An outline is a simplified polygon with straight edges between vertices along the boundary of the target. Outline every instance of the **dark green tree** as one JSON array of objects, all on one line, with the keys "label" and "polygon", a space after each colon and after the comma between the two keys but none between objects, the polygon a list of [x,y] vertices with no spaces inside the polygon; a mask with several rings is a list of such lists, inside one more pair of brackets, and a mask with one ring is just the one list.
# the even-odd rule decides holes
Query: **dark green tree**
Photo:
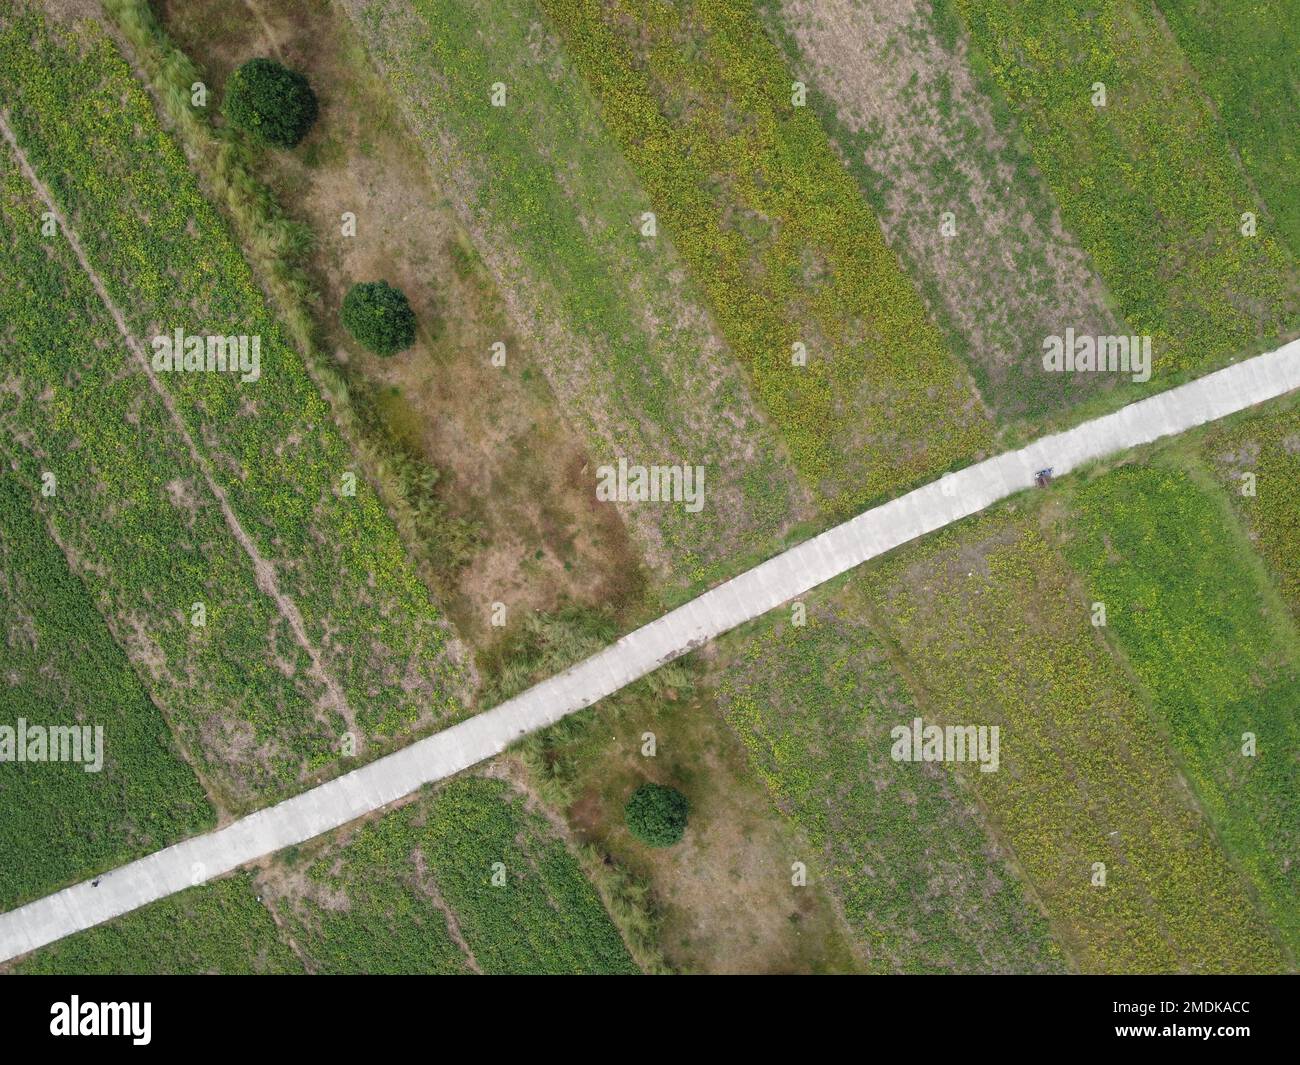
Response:
[{"label": "dark green tree", "polygon": [[652,783],[640,785],[632,794],[625,807],[626,824],[633,836],[652,847],[668,847],[680,841],[687,825],[689,804],[685,796],[674,788]]},{"label": "dark green tree", "polygon": [[341,312],[341,321],[350,334],[367,350],[386,357],[408,348],[414,342],[416,330],[416,317],[403,292],[383,281],[354,284],[344,299]]},{"label": "dark green tree", "polygon": [[269,59],[255,58],[246,62],[231,75],[226,85],[224,111],[230,124],[257,139],[278,147],[291,148],[300,142],[315,122],[318,112],[317,99],[309,83],[303,75]]}]

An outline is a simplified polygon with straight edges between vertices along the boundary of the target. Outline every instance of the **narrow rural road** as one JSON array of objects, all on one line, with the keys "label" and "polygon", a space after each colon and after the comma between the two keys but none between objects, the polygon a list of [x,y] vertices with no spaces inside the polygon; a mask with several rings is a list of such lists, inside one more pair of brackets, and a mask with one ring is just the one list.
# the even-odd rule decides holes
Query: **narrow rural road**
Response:
[{"label": "narrow rural road", "polygon": [[518,739],[594,703],[713,638],[889,550],[959,520],[1032,485],[1036,470],[1053,466],[1058,476],[1093,460],[1190,429],[1300,388],[1300,340],[1247,360],[1019,449],[973,465],[868,511],[753,568],[625,636],[597,654],[500,705],[315,788],[214,831],[163,849],[99,877],[97,887],[86,881],[0,916],[0,961],[14,957],[227,872],[243,864],[331,830],[497,754]]}]

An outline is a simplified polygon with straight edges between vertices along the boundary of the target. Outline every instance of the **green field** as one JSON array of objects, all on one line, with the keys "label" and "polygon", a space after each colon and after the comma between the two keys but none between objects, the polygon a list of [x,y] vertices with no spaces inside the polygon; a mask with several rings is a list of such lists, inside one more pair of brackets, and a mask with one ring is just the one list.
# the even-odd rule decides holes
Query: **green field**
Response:
[{"label": "green field", "polygon": [[[1126,466],[1081,485],[1073,501],[1066,554],[1083,575],[1089,599],[1107,604],[1107,631],[1146,687],[1201,802],[1229,853],[1252,878],[1273,924],[1281,931],[1293,954],[1300,953],[1300,871],[1293,860],[1300,843],[1300,725],[1295,710],[1300,692],[1296,630],[1220,498],[1185,471],[1170,468]],[[1247,732],[1254,734],[1258,753],[1246,757],[1241,749]]]},{"label": "green field", "polygon": [[[521,797],[501,781],[463,777],[359,830],[342,844],[330,847],[298,871],[305,886],[294,900],[280,899],[279,911],[320,972],[397,972],[464,971],[466,966],[487,973],[626,973],[636,971],[617,932],[572,855],[541,816],[525,810]],[[444,909],[452,914],[464,951],[450,941]]]},{"label": "green field", "polygon": [[31,975],[88,974],[192,975],[197,974],[247,975],[303,973],[303,964],[283,938],[267,910],[257,900],[257,887],[251,875],[243,873],[190,889],[41,949],[14,967],[15,973]]},{"label": "green field", "polygon": [[[1085,972],[1255,972],[1280,970],[1283,960],[1252,899],[1246,880],[1227,860],[1206,819],[1183,786],[1165,732],[1155,724],[1149,705],[1090,624],[1090,605],[1056,542],[1067,522],[1052,511],[1020,513],[1021,505],[1009,505],[901,552],[863,578],[882,630],[906,663],[912,688],[925,715],[950,724],[998,724],[1002,730],[1000,770],[985,774],[966,766],[968,781],[1046,908],[1054,933],[1075,966]],[[1097,884],[1098,863],[1105,864],[1105,884]]]},{"label": "green field", "polygon": [[[337,764],[339,736],[352,731],[362,752],[454,710],[463,681],[446,657],[447,632],[397,535],[364,479],[353,497],[341,490],[343,475],[355,468],[327,407],[297,355],[285,343],[223,222],[200,193],[179,149],[161,129],[147,97],[111,44],[94,32],[75,41],[32,15],[6,7],[0,20],[0,78],[9,122],[38,176],[54,193],[130,328],[146,344],[178,327],[188,334],[261,337],[261,379],[242,384],[236,374],[193,372],[156,374],[169,409],[159,408],[140,375],[121,374],[127,353],[61,237],[45,238],[36,227],[41,216],[18,178],[8,182],[15,205],[27,198],[11,224],[21,243],[18,282],[32,283],[25,299],[56,300],[62,292],[78,309],[59,316],[37,316],[31,303],[14,308],[31,319],[29,330],[61,334],[60,344],[28,337],[32,354],[22,371],[34,378],[11,432],[32,451],[76,451],[48,435],[59,430],[73,437],[95,420],[114,468],[81,481],[83,496],[71,505],[89,507],[86,490],[106,477],[120,486],[96,495],[97,519],[86,514],[79,549],[138,550],[130,537],[114,537],[95,525],[103,518],[120,520],[121,501],[129,499],[151,515],[170,506],[153,534],[158,554],[149,562],[148,547],[133,566],[153,575],[168,564],[161,560],[175,553],[161,529],[198,522],[202,510],[217,511],[210,482],[228,499],[232,515],[274,568],[275,581],[301,617],[302,633],[295,638],[291,614],[269,619],[251,571],[242,579],[214,581],[218,568],[241,565],[230,517],[196,525],[169,540],[187,546],[183,573],[157,573],[156,581],[189,583],[189,596],[144,597],[137,582],[125,581],[117,611],[138,610],[138,634],[150,649],[221,640],[209,652],[224,664],[198,670],[182,669],[179,662],[153,663],[180,686],[210,688],[180,695],[198,705],[177,712],[177,726],[197,758],[219,764],[232,749],[262,748],[224,784],[237,799],[251,789],[290,789],[303,776]],[[72,357],[67,336],[84,306],[101,323],[92,352]],[[208,605],[205,634],[184,631],[180,617],[198,600]],[[135,412],[147,406],[158,434],[150,441],[131,439],[144,429]],[[262,650],[223,659],[238,644]],[[239,601],[227,612],[213,591]],[[101,388],[87,388],[87,376],[101,374]],[[62,269],[52,273],[50,254],[61,255]],[[138,166],[139,152],[150,152],[152,166]],[[191,456],[182,427],[199,450]]]},{"label": "green field", "polygon": [[1300,2],[1288,0],[1157,0],[1157,4],[1239,152],[1242,164],[1264,203],[1262,232],[1274,231],[1295,257],[1300,259],[1300,190],[1294,177],[1300,165],[1300,85],[1295,70],[1300,47]]},{"label": "green field", "polygon": [[[60,489],[43,503],[46,520],[72,560],[92,602],[103,614],[157,703],[167,706],[171,725],[205,779],[213,780],[222,802],[237,802],[298,773],[300,760],[314,750],[328,753],[332,739],[309,713],[322,691],[307,675],[306,656],[289,638],[270,601],[259,593],[248,556],[229,549],[229,532],[215,501],[200,494],[201,478],[180,450],[165,411],[140,374],[123,374],[120,338],[65,243],[44,244],[39,237],[40,204],[6,150],[0,156],[0,227],[7,235],[0,252],[6,282],[0,298],[11,341],[4,351],[2,364],[13,385],[0,396],[0,440],[15,477],[32,493],[47,470],[55,475]],[[189,624],[194,602],[206,604],[206,627]],[[294,677],[271,663],[289,663]]]},{"label": "green field", "polygon": [[[1227,491],[1241,517],[1250,530],[1252,546],[1265,559],[1292,614],[1300,621],[1300,553],[1295,549],[1300,540],[1300,410],[1292,404],[1283,409],[1238,420],[1230,424],[1209,429],[1200,448],[1201,454],[1221,474]],[[1248,474],[1253,478],[1254,495],[1243,494],[1250,487],[1243,478]]]},{"label": "green field", "polygon": [[[1260,206],[1235,158],[1225,125],[1213,111],[1179,47],[1152,7],[1129,0],[1107,0],[1084,7],[1064,0],[956,0],[983,63],[1011,102],[1035,161],[1057,196],[1064,224],[1080,239],[1135,334],[1151,335],[1156,383],[1166,385],[1163,375],[1208,368],[1300,329],[1295,266],[1285,244],[1265,225],[1254,238],[1240,233],[1241,215]],[[1100,81],[1106,88],[1106,106],[1093,106],[1091,86]]]},{"label": "green field", "polygon": [[0,770],[0,910],[14,906],[212,826],[213,818],[201,787],[177,751],[164,718],[152,704],[105,625],[81,581],[73,574],[33,508],[32,487],[20,487],[7,471],[0,483],[0,635],[4,664],[0,725],[16,729],[19,718],[29,725],[102,727],[101,767],[93,773],[76,763],[9,763]]},{"label": "green field", "polygon": [[876,972],[1040,972],[1061,970],[1064,962],[1047,929],[966,785],[944,767],[892,761],[889,730],[921,713],[891,665],[880,641],[862,620],[864,604],[858,585],[808,602],[807,626],[797,627],[785,620],[766,619],[727,638],[728,655],[716,673],[720,706],[745,745],[778,806],[797,822],[815,845],[849,923]]},{"label": "green field", "polygon": [[[636,973],[618,932],[577,861],[541,814],[527,810],[522,796],[502,781],[468,776],[445,784],[396,810],[277,855],[264,869],[194,888],[40,950],[18,966],[18,972],[191,972],[432,973]],[[500,862],[502,884],[493,884]]]},{"label": "green field", "polygon": [[[991,429],[963,372],[881,234],[880,227],[811,110],[791,107],[789,72],[749,5],[729,0],[704,0],[675,7],[634,1],[612,6],[581,0],[541,0],[573,60],[601,104],[602,118],[635,168],[664,226],[705,294],[734,354],[747,368],[761,399],[805,479],[837,510],[855,509],[970,459],[991,440]],[[806,345],[807,366],[792,365],[793,344]]]}]

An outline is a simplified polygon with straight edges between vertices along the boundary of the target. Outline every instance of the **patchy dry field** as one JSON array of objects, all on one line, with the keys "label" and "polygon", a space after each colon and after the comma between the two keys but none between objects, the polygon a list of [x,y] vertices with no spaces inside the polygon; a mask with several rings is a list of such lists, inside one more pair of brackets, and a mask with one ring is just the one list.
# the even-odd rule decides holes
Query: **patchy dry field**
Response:
[{"label": "patchy dry field", "polygon": [[702,0],[673,7],[642,1],[610,6],[584,0],[543,0],[544,8],[600,106],[601,116],[643,182],[665,232],[672,238],[800,472],[829,510],[842,513],[885,498],[979,456],[992,440],[992,425],[977,392],[939,332],[812,112],[793,104],[788,70],[750,7],[735,0]]},{"label": "patchy dry field", "polygon": [[[165,4],[164,24],[179,46],[205,69],[213,92],[220,94],[230,70],[253,55],[272,55],[307,74],[323,103],[318,125],[299,153],[264,152],[258,162],[286,211],[308,223],[315,238],[309,266],[320,293],[316,319],[330,351],[345,365],[354,397],[386,449],[410,452],[439,472],[436,497],[469,540],[444,566],[438,585],[459,635],[478,647],[499,634],[488,626],[491,603],[504,602],[516,616],[572,602],[616,611],[637,601],[644,590],[640,562],[615,509],[597,503],[594,465],[540,370],[531,336],[517,332],[508,319],[501,292],[406,132],[404,120],[341,10],[323,1],[262,0],[253,24],[244,0],[214,0],[208,4]],[[382,277],[404,289],[422,324],[415,346],[394,360],[364,353],[338,326],[337,309],[352,282]],[[430,551],[448,552],[446,523],[429,529]],[[491,364],[492,344],[503,341],[509,354],[504,368]],[[344,212],[356,214],[355,236],[342,235]]]},{"label": "patchy dry field", "polygon": [[[743,375],[730,359],[667,237],[642,238],[643,213],[655,209],[599,120],[597,107],[529,0],[498,0],[479,8],[425,0],[412,5],[346,2],[357,32],[394,91],[414,139],[504,295],[513,330],[526,339],[567,417],[595,464],[704,465],[707,503],[700,513],[687,513],[681,505],[620,505],[650,567],[671,585],[695,585],[732,567],[731,559],[763,550],[810,511],[776,439],[751,401]],[[505,84],[505,107],[491,106],[492,85]],[[582,473],[594,487],[594,469]]]},{"label": "patchy dry field", "polygon": [[1080,400],[1115,383],[1114,376],[1044,372],[1042,340],[1073,325],[1077,332],[1104,335],[1126,331],[1085,254],[1061,222],[1052,193],[1027,154],[1017,125],[990,79],[979,76],[970,62],[968,37],[944,4],[921,0],[769,0],[760,5],[795,74],[810,87],[810,106],[817,110],[845,161],[876,210],[888,242],[907,265],[954,350],[963,354],[980,384],[984,399],[1004,418],[1030,418]]}]

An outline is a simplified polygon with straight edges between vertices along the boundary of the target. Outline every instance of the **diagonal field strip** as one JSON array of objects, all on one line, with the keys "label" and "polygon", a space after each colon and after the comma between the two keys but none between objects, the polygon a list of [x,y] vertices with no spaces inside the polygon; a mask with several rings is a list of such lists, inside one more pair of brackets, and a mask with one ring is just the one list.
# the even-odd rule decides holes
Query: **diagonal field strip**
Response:
[{"label": "diagonal field strip", "polygon": [[209,461],[199,450],[176,408],[175,399],[160,382],[140,342],[131,332],[121,312],[86,254],[78,236],[27,159],[4,114],[0,112],[0,133],[11,149],[24,177],[52,214],[81,267],[165,409],[196,467],[202,475],[236,541],[251,559],[258,589],[272,600],[312,664],[311,674],[325,689],[331,706],[351,725],[354,719],[340,685],[325,669],[320,655],[309,639],[303,619],[295,603],[280,589],[273,564],[263,556],[235,514],[224,491],[214,478]]},{"label": "diagonal field strip", "polygon": [[205,835],[195,837],[0,916],[0,962],[232,870],[238,866],[329,831],[503,751],[514,741],[600,700],[677,657],[872,558],[979,511],[1033,484],[1035,472],[1049,466],[1062,475],[1092,460],[1179,433],[1300,388],[1300,343],[1298,339],[1271,353],[1254,357],[1019,449],[973,465],[859,515],[751,569],[616,641],[604,650],[494,708],[310,790]]}]

